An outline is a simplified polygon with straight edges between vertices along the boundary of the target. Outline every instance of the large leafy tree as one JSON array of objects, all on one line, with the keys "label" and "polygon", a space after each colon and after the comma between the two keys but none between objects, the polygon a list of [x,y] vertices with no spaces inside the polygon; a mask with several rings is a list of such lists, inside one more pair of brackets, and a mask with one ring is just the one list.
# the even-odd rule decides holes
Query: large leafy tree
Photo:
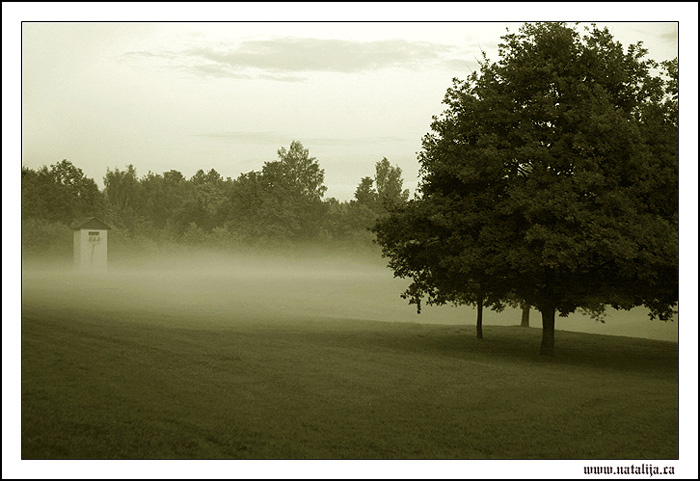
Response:
[{"label": "large leafy tree", "polygon": [[133,233],[144,223],[144,204],[143,187],[138,179],[135,167],[130,163],[124,171],[117,168],[113,170],[108,168],[103,180],[105,186],[104,193],[107,202],[108,218],[113,225]]},{"label": "large leafy tree", "polygon": [[309,150],[305,148],[301,142],[293,141],[288,149],[282,147],[277,151],[279,160],[265,163],[262,171],[270,187],[278,190],[293,198],[304,198],[314,201],[320,201],[327,189],[324,183],[324,170],[320,168],[317,158],[309,156]]},{"label": "large leafy tree", "polygon": [[426,295],[429,302],[474,302],[480,298],[493,302],[515,298],[541,311],[543,322],[542,354],[553,354],[555,312],[565,315],[580,307],[599,313],[605,305],[626,309],[640,305],[647,306],[653,316],[669,320],[678,298],[678,169],[677,128],[677,62],[665,62],[666,79],[651,72],[660,65],[648,59],[640,42],[625,49],[606,31],[594,25],[583,30],[563,23],[526,24],[518,32],[505,34],[499,47],[499,62],[493,63],[484,57],[479,70],[463,80],[455,80],[445,97],[446,111],[432,122],[432,132],[425,136],[419,159],[421,166],[420,198],[377,226],[378,239],[397,275],[414,279],[407,293],[417,302]]},{"label": "large leafy tree", "polygon": [[268,225],[272,228],[273,235],[294,242],[317,239],[322,229],[321,219],[325,212],[326,207],[322,199],[327,189],[324,183],[324,173],[315,157],[311,157],[300,141],[293,141],[288,150],[283,147],[278,150],[278,160],[264,163],[262,171],[262,177],[265,196],[261,205],[259,215],[271,221]]},{"label": "large leafy tree", "polygon": [[221,223],[220,215],[223,209],[226,198],[226,192],[227,182],[214,168],[205,173],[201,168],[189,181],[189,198],[185,201],[181,218],[185,219],[188,225],[193,223],[205,232],[210,232]]},{"label": "large leafy tree", "polygon": [[182,173],[176,170],[171,170],[161,174],[150,172],[143,177],[139,181],[142,198],[141,211],[151,225],[157,230],[162,231],[170,226],[176,235],[185,228],[178,228],[180,214],[183,209],[183,205],[189,197],[189,191],[187,181]]},{"label": "large leafy tree", "polygon": [[42,219],[68,225],[74,221],[87,216],[97,216],[102,215],[104,208],[104,200],[94,180],[86,177],[81,169],[73,165],[70,161],[65,159],[48,167],[44,166],[37,170],[22,167],[22,218]]},{"label": "large leafy tree", "polygon": [[278,150],[278,160],[265,163],[261,171],[254,171],[241,175],[229,186],[228,195],[221,211],[225,213],[229,228],[240,238],[245,241],[261,241],[275,244],[316,240],[322,232],[323,218],[328,206],[322,199],[327,188],[324,184],[324,173],[315,157],[311,157],[300,141],[293,141],[288,149],[283,147]]},{"label": "large leafy tree", "polygon": [[488,195],[484,197],[477,195],[473,197],[447,195],[443,192],[428,193],[427,185],[423,185],[423,196],[392,208],[388,216],[380,219],[374,229],[385,256],[389,257],[389,265],[399,277],[412,279],[412,283],[402,295],[420,311],[423,300],[430,305],[450,303],[474,305],[477,311],[476,328],[477,338],[483,338],[483,309],[488,306],[500,311],[508,297],[507,286],[500,278],[497,268],[503,261],[503,252],[506,247],[489,219],[490,215],[482,206],[489,203]]},{"label": "large leafy tree", "polygon": [[265,198],[264,185],[261,172],[257,171],[252,171],[242,174],[232,182],[228,196],[225,213],[225,220],[234,235],[244,241],[251,241],[266,233],[264,227],[267,219],[260,217],[260,207]]}]

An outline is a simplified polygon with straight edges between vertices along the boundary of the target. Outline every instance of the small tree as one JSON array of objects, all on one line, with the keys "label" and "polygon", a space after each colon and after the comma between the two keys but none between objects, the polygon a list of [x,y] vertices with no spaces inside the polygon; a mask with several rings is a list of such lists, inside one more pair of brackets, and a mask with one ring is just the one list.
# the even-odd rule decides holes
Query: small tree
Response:
[{"label": "small tree", "polygon": [[375,182],[376,186],[377,200],[379,204],[383,209],[387,210],[394,206],[405,203],[408,199],[409,191],[403,188],[402,170],[397,166],[392,166],[385,156],[381,161],[377,162],[375,166]]},{"label": "small tree", "polygon": [[[454,200],[435,195],[429,203],[423,199],[412,200],[403,205],[392,208],[388,216],[379,220],[373,229],[377,236],[377,242],[382,248],[384,256],[389,257],[389,265],[397,277],[413,279],[411,283],[401,296],[416,306],[420,314],[423,298],[429,306],[450,303],[457,305],[473,305],[477,308],[476,338],[483,339],[483,307],[489,307],[500,311],[503,307],[502,299],[508,294],[502,290],[505,285],[495,276],[489,275],[491,264],[497,262],[493,256],[498,254],[490,244],[480,242],[480,235],[490,236],[488,229],[483,229],[484,215],[468,215],[473,211],[464,206],[448,205]],[[455,215],[456,211],[465,215]]]}]

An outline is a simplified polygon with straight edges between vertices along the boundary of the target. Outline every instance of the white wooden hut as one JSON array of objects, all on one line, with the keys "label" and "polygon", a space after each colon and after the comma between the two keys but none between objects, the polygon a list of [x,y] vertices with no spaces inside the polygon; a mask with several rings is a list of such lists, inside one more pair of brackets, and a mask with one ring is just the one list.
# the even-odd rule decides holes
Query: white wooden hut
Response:
[{"label": "white wooden hut", "polygon": [[75,223],[70,227],[74,230],[74,264],[77,269],[107,269],[108,236],[109,226],[99,219],[94,217],[90,217]]}]

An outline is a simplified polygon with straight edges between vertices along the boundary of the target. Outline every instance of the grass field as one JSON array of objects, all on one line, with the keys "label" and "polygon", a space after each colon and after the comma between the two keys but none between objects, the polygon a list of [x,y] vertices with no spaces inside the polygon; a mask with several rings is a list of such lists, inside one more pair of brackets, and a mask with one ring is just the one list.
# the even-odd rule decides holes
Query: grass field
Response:
[{"label": "grass field", "polygon": [[678,457],[678,343],[558,330],[553,360],[538,355],[541,329],[510,326],[485,324],[483,341],[475,339],[472,316],[452,307],[429,311],[421,318],[398,297],[396,279],[362,264],[289,265],[268,270],[240,261],[232,272],[230,266],[197,264],[168,269],[113,270],[107,275],[87,277],[64,272],[22,272],[22,459],[674,459]]}]

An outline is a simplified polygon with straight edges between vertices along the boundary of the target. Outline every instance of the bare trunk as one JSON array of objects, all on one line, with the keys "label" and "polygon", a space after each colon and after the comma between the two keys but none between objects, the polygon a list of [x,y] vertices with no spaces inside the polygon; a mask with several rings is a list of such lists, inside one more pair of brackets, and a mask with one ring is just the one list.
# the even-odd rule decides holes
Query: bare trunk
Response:
[{"label": "bare trunk", "polygon": [[542,341],[540,351],[541,355],[554,356],[554,332],[556,308],[549,306],[539,308],[542,314]]},{"label": "bare trunk", "polygon": [[521,305],[522,311],[521,322],[520,326],[523,327],[529,327],[530,305],[527,303],[522,303]]},{"label": "bare trunk", "polygon": [[477,339],[482,339],[483,337],[482,325],[483,319],[483,299],[479,298],[477,302],[477,320],[476,327],[477,335]]}]

